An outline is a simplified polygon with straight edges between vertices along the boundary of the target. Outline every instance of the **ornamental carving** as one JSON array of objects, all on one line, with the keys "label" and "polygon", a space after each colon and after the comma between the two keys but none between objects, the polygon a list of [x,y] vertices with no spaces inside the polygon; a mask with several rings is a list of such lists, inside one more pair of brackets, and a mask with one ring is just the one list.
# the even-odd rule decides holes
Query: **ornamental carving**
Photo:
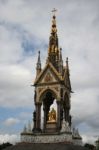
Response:
[{"label": "ornamental carving", "polygon": [[44,88],[39,88],[38,91],[39,95],[41,92]]},{"label": "ornamental carving", "polygon": [[58,87],[54,87],[54,88],[58,93],[59,89]]},{"label": "ornamental carving", "polygon": [[47,73],[47,74],[44,79],[45,82],[51,82],[52,81],[52,77],[50,73]]}]

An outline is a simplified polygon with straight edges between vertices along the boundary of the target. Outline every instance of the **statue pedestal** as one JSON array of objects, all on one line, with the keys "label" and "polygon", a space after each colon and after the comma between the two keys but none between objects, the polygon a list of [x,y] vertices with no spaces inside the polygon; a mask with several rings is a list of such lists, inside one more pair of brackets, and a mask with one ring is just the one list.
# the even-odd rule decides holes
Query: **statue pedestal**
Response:
[{"label": "statue pedestal", "polygon": [[55,121],[52,122],[48,121],[46,125],[46,127],[45,132],[48,133],[53,133],[57,131],[57,126]]}]

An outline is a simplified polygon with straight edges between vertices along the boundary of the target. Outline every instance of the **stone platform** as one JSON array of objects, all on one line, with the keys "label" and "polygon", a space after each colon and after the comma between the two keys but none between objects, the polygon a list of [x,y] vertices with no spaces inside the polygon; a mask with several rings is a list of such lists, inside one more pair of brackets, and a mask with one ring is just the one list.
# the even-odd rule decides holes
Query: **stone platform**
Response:
[{"label": "stone platform", "polygon": [[79,134],[78,129],[77,131],[73,129],[73,132],[69,126],[68,122],[67,122],[64,120],[63,119],[62,127],[60,131],[60,132],[55,130],[56,128],[56,124],[54,123],[55,124],[51,123],[51,124],[49,123],[47,124],[46,129],[47,129],[45,133],[43,130],[40,130],[40,132],[37,132],[38,130],[35,132],[31,131],[30,129],[26,130],[26,127],[21,134],[21,142],[30,143],[51,143],[49,144],[54,143],[70,143],[76,145],[82,145],[82,139],[80,135]]},{"label": "stone platform", "polygon": [[37,143],[39,144],[27,143],[18,143],[20,144],[16,144],[15,146],[8,147],[5,149],[3,150],[88,150],[88,149],[82,146],[78,146],[71,144],[66,144],[64,143],[60,144],[62,143],[52,144],[41,144]]},{"label": "stone platform", "polygon": [[48,133],[53,133],[57,131],[57,127],[55,126],[57,126],[56,122],[47,122],[45,132]]}]

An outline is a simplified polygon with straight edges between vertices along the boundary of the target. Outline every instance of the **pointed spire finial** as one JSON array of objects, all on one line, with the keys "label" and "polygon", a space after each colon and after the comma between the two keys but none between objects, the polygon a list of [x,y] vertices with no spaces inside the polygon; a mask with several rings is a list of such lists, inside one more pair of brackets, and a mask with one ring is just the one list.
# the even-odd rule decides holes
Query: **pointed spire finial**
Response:
[{"label": "pointed spire finial", "polygon": [[52,63],[54,67],[58,70],[59,63],[58,65],[59,59],[59,51],[58,40],[57,31],[56,18],[55,13],[57,10],[55,8],[51,11],[53,12],[52,21],[51,30],[51,34],[49,40],[48,55],[48,60]]},{"label": "pointed spire finial", "polygon": [[66,68],[69,69],[68,62],[68,57],[66,57]]},{"label": "pointed spire finial", "polygon": [[66,57],[66,65],[68,62],[68,57]]},{"label": "pointed spire finial", "polygon": [[59,55],[59,71],[61,74],[62,76],[63,72],[63,65],[62,52],[62,48],[60,48]]},{"label": "pointed spire finial", "polygon": [[62,61],[62,48],[60,48],[60,61]]},{"label": "pointed spire finial", "polygon": [[56,34],[57,32],[56,23],[56,19],[55,12],[58,10],[54,9],[53,10],[52,12],[54,13],[52,19],[52,25],[51,30],[51,34]]},{"label": "pointed spire finial", "polygon": [[36,62],[40,64],[41,63],[40,56],[40,51],[38,51],[38,62]]},{"label": "pointed spire finial", "polygon": [[27,132],[27,128],[25,123],[23,131],[25,134]]},{"label": "pointed spire finial", "polygon": [[36,68],[37,70],[37,75],[40,73],[41,69],[41,62],[40,55],[40,51],[38,51],[38,59]]},{"label": "pointed spire finial", "polygon": [[69,69],[68,60],[68,56],[66,59],[66,68],[69,75]]}]

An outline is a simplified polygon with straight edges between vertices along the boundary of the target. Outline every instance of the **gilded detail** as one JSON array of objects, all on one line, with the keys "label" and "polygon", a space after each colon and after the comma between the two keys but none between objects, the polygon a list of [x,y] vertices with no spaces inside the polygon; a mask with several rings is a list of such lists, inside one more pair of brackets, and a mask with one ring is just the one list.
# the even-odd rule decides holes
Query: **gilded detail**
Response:
[{"label": "gilded detail", "polygon": [[47,82],[51,82],[53,79],[50,73],[46,73],[48,74],[46,75],[44,81]]},{"label": "gilded detail", "polygon": [[46,122],[56,122],[56,111],[53,107],[51,111],[49,111],[48,116],[48,121]]}]

